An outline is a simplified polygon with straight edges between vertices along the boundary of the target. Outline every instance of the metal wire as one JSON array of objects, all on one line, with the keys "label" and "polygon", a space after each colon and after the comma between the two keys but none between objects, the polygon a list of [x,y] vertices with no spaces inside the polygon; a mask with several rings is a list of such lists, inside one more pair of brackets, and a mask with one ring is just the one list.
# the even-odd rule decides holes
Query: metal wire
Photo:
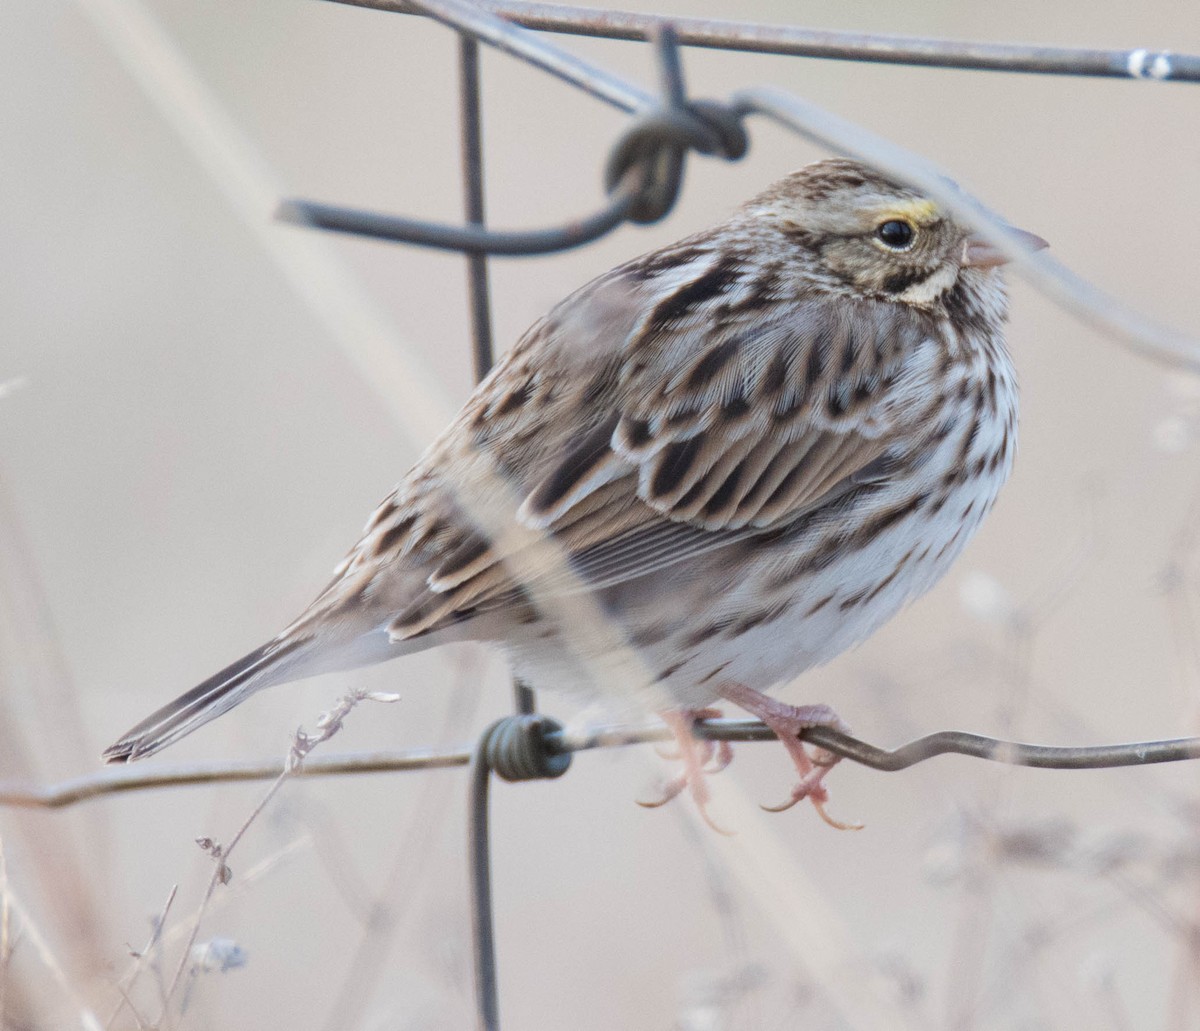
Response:
[{"label": "metal wire", "polygon": [[514,256],[536,255],[561,251],[584,245],[600,238],[624,222],[637,195],[631,189],[615,194],[600,211],[563,225],[540,230],[499,231],[470,226],[457,227],[306,200],[294,199],[282,202],[275,215],[279,220],[305,226],[447,250]]},{"label": "metal wire", "polygon": [[[459,35],[460,135],[465,217],[470,226],[484,227],[485,217],[481,98],[478,42],[469,36]],[[493,362],[493,336],[491,322],[487,254],[470,249],[466,252],[475,380],[482,380],[491,369]]]},{"label": "metal wire", "polygon": [[[809,29],[792,26],[660,15],[509,0],[476,0],[476,6],[524,28],[549,32],[624,40],[644,40],[655,29],[669,23],[677,30],[682,45],[727,50],[828,59],[969,70],[1175,82],[1200,82],[1200,57],[1147,48],[1103,49],[1039,46],[907,37]],[[421,4],[402,0],[334,0],[349,5],[405,14],[425,14]]]},{"label": "metal wire", "polygon": [[[924,736],[891,751],[828,728],[810,728],[800,738],[856,763],[883,772],[897,772],[940,755],[957,754],[1005,764],[1046,769],[1075,770],[1140,766],[1200,758],[1200,737],[1092,746],[1051,746],[1013,742],[962,731],[943,731]],[[97,798],[134,791],[220,783],[276,779],[285,767],[282,759],[110,767],[51,785],[31,785],[13,782],[0,783],[0,806],[40,809],[62,808]],[[446,750],[404,749],[307,757],[294,773],[300,777],[400,772],[466,766],[471,760],[471,749],[465,746]],[[549,729],[541,739],[547,754],[554,757],[592,749],[670,741],[670,731],[660,723],[641,725],[608,725],[577,732]],[[775,740],[775,734],[758,720],[714,719],[696,722],[694,732],[700,738],[717,741],[756,742]]]},{"label": "metal wire", "polygon": [[[468,226],[451,226],[299,199],[284,201],[277,214],[280,219],[314,227],[394,241],[465,252],[480,262],[484,255],[530,256],[560,251],[590,242],[626,221],[645,224],[660,220],[673,208],[682,186],[684,163],[688,150],[736,161],[745,154],[749,143],[741,123],[742,112],[711,101],[688,101],[684,84],[676,34],[669,25],[655,30],[653,38],[661,82],[661,100],[648,99],[639,118],[612,148],[605,174],[605,185],[611,197],[605,207],[588,218],[545,230],[506,232],[487,231],[482,221],[482,165],[478,99],[478,78],[477,51],[463,51],[462,102],[464,171],[468,198]],[[545,69],[563,67],[565,55],[549,45],[528,46],[521,31],[450,0],[420,0],[443,21],[491,31],[492,38],[520,39],[524,45],[514,51]],[[472,308],[476,327],[481,323],[474,285],[482,274],[486,305],[486,273],[473,273]]]},{"label": "metal wire", "polygon": [[[478,738],[472,758],[468,840],[471,875],[473,945],[477,1011],[480,1024],[487,1029],[499,1027],[493,906],[491,892],[490,846],[488,797],[492,771],[520,769],[534,777],[547,776],[551,763],[561,774],[570,765],[570,755],[551,757],[541,743],[545,720],[533,714],[537,702],[530,686],[514,678],[514,702],[519,715],[500,721]],[[481,99],[478,42],[466,34],[459,34],[461,156],[465,213],[468,224],[483,231],[485,219]],[[475,378],[477,382],[486,376],[493,364],[492,330],[488,286],[487,254],[481,250],[467,251],[469,307],[471,311]],[[515,736],[526,746],[523,750],[509,740]],[[503,762],[512,756],[513,764]]]},{"label": "metal wire", "polygon": [[[897,772],[940,755],[958,754],[1010,765],[1049,769],[1072,770],[1138,766],[1200,758],[1200,737],[1094,746],[1054,746],[1019,743],[962,731],[943,731],[929,734],[890,751],[828,727],[813,727],[801,732],[800,739],[855,762],[881,772]],[[552,751],[578,751],[591,748],[662,741],[670,737],[664,727],[612,727],[593,729],[581,734],[548,733],[545,744]],[[766,725],[753,720],[711,719],[693,724],[696,737],[712,741],[747,742],[775,740],[776,736]]]},{"label": "metal wire", "polygon": [[654,105],[654,96],[602,67],[555,46],[490,12],[483,3],[465,3],[461,0],[409,0],[405,5],[406,13],[419,13],[432,18],[459,32],[468,32],[477,39],[521,59],[599,99],[603,100],[629,113],[643,112]]},{"label": "metal wire", "polygon": [[472,935],[477,1021],[482,1031],[499,1031],[499,991],[496,970],[494,915],[492,902],[489,819],[489,794],[492,769],[488,757],[488,734],[480,737],[472,754],[468,833],[468,850],[472,904]]},{"label": "metal wire", "polygon": [[[463,34],[459,36],[460,131],[465,217],[469,226],[485,229],[485,208],[479,44],[473,37]],[[468,271],[468,302],[471,319],[475,381],[481,381],[492,368],[494,348],[490,305],[487,254],[479,249],[465,252]],[[536,698],[531,688],[519,680],[514,680],[514,700],[517,713],[533,713],[536,708]]]},{"label": "metal wire", "polygon": [[[93,799],[135,791],[206,784],[277,779],[286,767],[283,759],[105,767],[97,771],[50,785],[31,785],[13,782],[0,783],[0,806],[36,809],[58,809]],[[296,776],[313,776],[396,772],[463,766],[470,761],[470,750],[464,748],[442,751],[415,749],[310,756],[292,772]]]}]

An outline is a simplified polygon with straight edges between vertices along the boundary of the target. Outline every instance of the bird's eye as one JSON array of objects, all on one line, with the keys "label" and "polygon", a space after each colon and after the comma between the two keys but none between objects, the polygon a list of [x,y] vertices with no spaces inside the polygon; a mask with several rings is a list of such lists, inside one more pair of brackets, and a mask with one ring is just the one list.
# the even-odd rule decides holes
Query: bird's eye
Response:
[{"label": "bird's eye", "polygon": [[909,248],[912,244],[916,234],[914,227],[908,222],[901,220],[888,220],[879,225],[876,231],[876,236],[883,244],[891,249],[899,251]]}]

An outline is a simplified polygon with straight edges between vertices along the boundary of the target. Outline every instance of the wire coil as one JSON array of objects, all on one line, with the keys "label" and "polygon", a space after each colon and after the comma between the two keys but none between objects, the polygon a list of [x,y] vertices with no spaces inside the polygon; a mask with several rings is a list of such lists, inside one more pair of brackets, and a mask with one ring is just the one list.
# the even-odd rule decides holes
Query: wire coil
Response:
[{"label": "wire coil", "polygon": [[551,735],[561,735],[564,729],[561,723],[542,714],[517,714],[498,720],[485,730],[478,747],[489,768],[504,780],[511,782],[540,779],[553,779],[565,774],[571,763],[571,752],[551,751],[548,739]]}]

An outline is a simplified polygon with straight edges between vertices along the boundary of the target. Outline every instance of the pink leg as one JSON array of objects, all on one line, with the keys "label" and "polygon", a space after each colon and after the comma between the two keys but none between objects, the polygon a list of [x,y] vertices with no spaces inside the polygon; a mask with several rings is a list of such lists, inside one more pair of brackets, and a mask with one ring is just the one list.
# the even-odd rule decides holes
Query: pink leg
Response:
[{"label": "pink leg", "polygon": [[839,758],[818,748],[810,758],[798,736],[806,728],[825,726],[848,732],[848,725],[827,705],[793,706],[741,685],[733,684],[722,688],[721,695],[761,720],[774,731],[792,759],[800,777],[788,800],[777,806],[763,806],[770,811],[782,811],[807,798],[825,822],[838,829],[861,829],[861,824],[840,822],[832,818],[825,809],[829,793],[822,781]]},{"label": "pink leg", "polygon": [[660,714],[672,732],[677,748],[675,756],[683,761],[683,771],[665,785],[662,798],[652,801],[638,801],[639,806],[658,807],[678,796],[685,788],[689,790],[704,821],[714,830],[722,834],[730,834],[714,822],[708,814],[707,807],[710,797],[705,779],[706,773],[715,773],[726,768],[732,757],[732,749],[727,741],[714,746],[714,742],[696,739],[692,731],[696,720],[721,716],[720,711],[712,709],[695,710],[665,710]]}]

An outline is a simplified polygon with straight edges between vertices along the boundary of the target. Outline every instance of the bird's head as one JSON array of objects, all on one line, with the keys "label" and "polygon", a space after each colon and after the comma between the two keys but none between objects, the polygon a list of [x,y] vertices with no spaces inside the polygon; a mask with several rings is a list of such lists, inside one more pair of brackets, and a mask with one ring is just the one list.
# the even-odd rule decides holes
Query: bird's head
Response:
[{"label": "bird's head", "polygon": [[[1005,254],[955,220],[934,201],[905,186],[898,185],[864,164],[842,158],[813,163],[782,179],[745,205],[743,210],[781,234],[794,246],[800,273],[831,288],[855,295],[925,307],[934,306],[965,275],[991,278],[991,271],[1008,260]],[[1016,231],[1033,250],[1047,246],[1045,241],[1030,233]]]}]

